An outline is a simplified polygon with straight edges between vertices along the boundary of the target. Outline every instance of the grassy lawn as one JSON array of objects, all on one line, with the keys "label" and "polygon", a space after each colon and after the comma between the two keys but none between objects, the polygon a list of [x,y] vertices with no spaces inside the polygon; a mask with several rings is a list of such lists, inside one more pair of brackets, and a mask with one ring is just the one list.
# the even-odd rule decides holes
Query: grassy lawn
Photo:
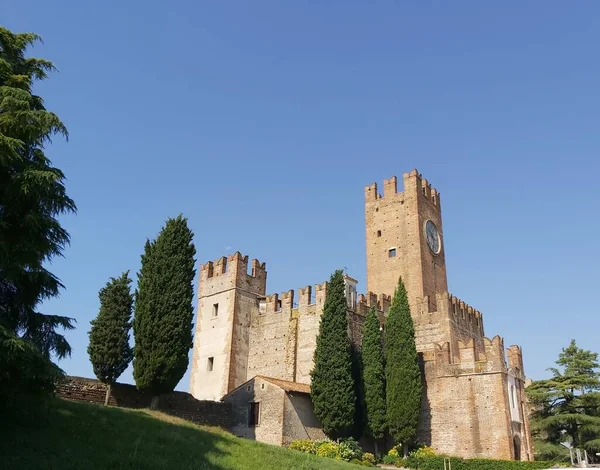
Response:
[{"label": "grassy lawn", "polygon": [[130,410],[57,400],[50,412],[36,421],[0,423],[0,469],[178,469],[248,469],[355,470],[362,467],[234,437],[230,434],[216,428],[201,427],[158,412]]}]

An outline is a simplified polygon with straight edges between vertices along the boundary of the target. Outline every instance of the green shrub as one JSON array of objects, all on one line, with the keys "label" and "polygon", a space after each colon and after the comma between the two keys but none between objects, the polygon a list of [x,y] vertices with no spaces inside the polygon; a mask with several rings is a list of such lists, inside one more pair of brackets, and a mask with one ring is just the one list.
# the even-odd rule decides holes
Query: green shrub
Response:
[{"label": "green shrub", "polygon": [[387,465],[396,465],[396,462],[398,462],[399,458],[400,457],[391,455],[388,453],[387,455],[383,456],[382,460],[382,464],[383,463]]},{"label": "green shrub", "polygon": [[292,449],[307,453],[314,454],[316,453],[315,442],[311,440],[305,439],[307,440],[297,440],[290,443],[289,448]]},{"label": "green shrub", "polygon": [[339,455],[341,459],[346,461],[350,461],[354,459],[360,460],[363,455],[363,451],[357,441],[351,438],[339,441]]},{"label": "green shrub", "polygon": [[324,440],[326,441],[319,441],[315,442],[316,455],[323,457],[331,458],[336,459],[334,458],[339,458],[339,445],[335,442]]},{"label": "green shrub", "polygon": [[[450,457],[452,470],[527,470],[548,469],[554,465],[548,462],[537,462],[513,461],[486,459],[464,459],[456,457]],[[444,468],[444,459],[449,457],[434,455],[417,455],[418,450],[410,455],[406,460],[405,466],[412,469],[427,470],[438,470]]]},{"label": "green shrub", "polygon": [[376,459],[373,453],[365,452],[362,457],[363,464],[366,462],[370,463],[371,465],[375,465],[376,463]]},{"label": "green shrub", "polygon": [[417,458],[423,458],[432,457],[436,455],[435,451],[431,447],[427,446],[424,446],[420,447],[415,451],[410,455],[412,455]]}]

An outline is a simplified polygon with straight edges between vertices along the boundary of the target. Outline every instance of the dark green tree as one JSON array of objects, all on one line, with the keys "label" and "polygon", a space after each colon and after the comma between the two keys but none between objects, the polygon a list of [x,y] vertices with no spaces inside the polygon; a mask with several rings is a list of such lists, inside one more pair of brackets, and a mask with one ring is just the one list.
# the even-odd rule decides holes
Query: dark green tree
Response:
[{"label": "dark green tree", "polygon": [[133,351],[129,344],[133,301],[133,296],[130,290],[131,279],[126,271],[118,278],[110,278],[109,282],[99,291],[100,310],[96,318],[90,322],[92,326],[89,335],[88,353],[96,376],[99,380],[107,385],[105,400],[105,406],[109,402],[112,386],[127,367],[133,357]]},{"label": "dark green tree", "polygon": [[354,422],[352,437],[358,441],[363,436],[367,419],[364,398],[363,370],[362,357],[362,353],[361,348],[351,342],[352,375],[354,384],[355,403]]},{"label": "dark green tree", "polygon": [[188,228],[187,219],[181,216],[168,220],[155,241],[146,241],[141,268],[138,274],[138,286],[135,297],[135,312],[133,326],[135,343],[134,350],[133,373],[138,390],[153,394],[152,407],[157,408],[159,395],[173,390],[184,374],[188,365],[188,354],[192,345],[193,295],[194,261],[195,251],[192,231]]},{"label": "dark green tree", "polygon": [[575,448],[586,449],[590,457],[595,458],[595,454],[600,451],[600,366],[597,353],[579,348],[573,339],[567,348],[563,348],[556,363],[562,370],[555,368],[548,369],[553,375],[550,379],[535,381],[525,389],[532,409],[532,430],[534,435],[536,452],[539,457],[552,457],[565,454],[561,443],[567,441]]},{"label": "dark green tree", "polygon": [[402,444],[406,456],[409,444],[415,437],[419,420],[422,395],[422,379],[415,342],[414,329],[406,289],[401,278],[391,303],[385,326],[384,344],[385,358],[387,420],[390,432],[396,442]]},{"label": "dark green tree", "polygon": [[366,434],[374,438],[375,452],[378,453],[378,441],[384,437],[387,428],[385,370],[384,354],[381,330],[378,314],[375,308],[370,308],[365,321],[362,343],[362,351],[364,394],[364,398],[366,413]]},{"label": "dark green tree", "polygon": [[341,270],[336,270],[327,286],[327,291],[314,357],[314,367],[311,373],[311,395],[316,415],[320,421],[326,434],[333,438],[345,437],[350,435],[353,429],[356,398],[352,373],[352,362],[348,332],[347,307],[343,274]]},{"label": "dark green tree", "polygon": [[66,195],[63,172],[51,164],[43,151],[55,133],[67,137],[67,129],[55,114],[46,110],[41,97],[32,93],[34,82],[45,79],[54,68],[50,61],[25,56],[26,49],[41,39],[34,33],[16,34],[0,26],[0,323],[19,337],[33,342],[46,357],[54,354],[60,358],[70,354],[71,348],[63,335],[57,332],[57,328],[72,329],[74,320],[63,316],[47,315],[38,311],[39,303],[44,299],[57,296],[63,286],[57,277],[44,266],[56,256],[61,256],[65,247],[69,242],[69,235],[56,218],[62,214],[76,212],[75,203]]}]

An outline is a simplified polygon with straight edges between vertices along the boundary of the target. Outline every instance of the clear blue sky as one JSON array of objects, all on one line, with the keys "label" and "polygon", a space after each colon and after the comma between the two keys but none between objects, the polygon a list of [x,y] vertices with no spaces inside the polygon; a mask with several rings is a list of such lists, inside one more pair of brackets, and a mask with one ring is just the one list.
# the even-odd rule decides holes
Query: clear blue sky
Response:
[{"label": "clear blue sky", "polygon": [[[52,267],[67,287],[59,299],[45,303],[45,311],[77,318],[78,330],[67,334],[75,353],[59,364],[70,374],[93,376],[86,350],[90,321],[98,312],[97,292],[109,278],[129,269],[135,277],[146,237],[155,237],[167,217],[185,213],[194,232],[198,263],[238,250],[267,263],[270,293],[324,281],[334,269],[345,266],[365,286],[363,186],[416,167],[441,192],[450,291],[484,313],[486,335],[504,335],[506,344],[522,344],[527,375],[542,379],[562,348],[574,337],[582,347],[599,351],[599,243],[600,63],[600,5],[597,1],[461,2],[423,1],[255,1],[251,2],[61,1],[2,2],[2,24],[16,31],[35,31],[46,41],[31,52],[54,61],[60,71],[39,88],[49,108],[58,113],[71,131],[68,144],[56,139],[48,154],[67,175],[69,192],[79,206],[78,215],[63,218],[73,243]],[[187,374],[177,388],[187,390],[189,379]],[[122,381],[132,381],[131,368],[123,374]]]}]

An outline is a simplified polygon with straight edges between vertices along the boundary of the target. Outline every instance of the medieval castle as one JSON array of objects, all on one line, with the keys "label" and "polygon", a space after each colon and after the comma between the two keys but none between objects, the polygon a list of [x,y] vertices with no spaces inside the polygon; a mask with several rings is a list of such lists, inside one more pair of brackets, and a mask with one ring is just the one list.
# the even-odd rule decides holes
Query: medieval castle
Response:
[{"label": "medieval castle", "polygon": [[[365,188],[366,248],[367,252],[367,294],[356,296],[356,280],[345,276],[350,337],[355,344],[360,345],[364,319],[368,309],[376,305],[384,328],[386,314],[399,278],[405,282],[414,323],[417,348],[422,358],[425,386],[418,440],[432,446],[437,452],[466,457],[485,457],[502,459],[533,460],[533,454],[524,389],[525,379],[521,347],[511,346],[505,351],[502,337],[485,337],[482,314],[448,292],[440,194],[414,169],[403,176],[404,192],[398,192],[396,176],[384,181],[382,197],[375,183]],[[194,342],[190,391],[197,399],[230,401],[236,418],[232,430],[240,435],[281,445],[295,439],[320,437],[321,433],[310,402],[310,373],[327,287],[325,283],[279,294],[266,295],[266,265],[238,253],[202,265],[200,273],[198,315]]]}]

